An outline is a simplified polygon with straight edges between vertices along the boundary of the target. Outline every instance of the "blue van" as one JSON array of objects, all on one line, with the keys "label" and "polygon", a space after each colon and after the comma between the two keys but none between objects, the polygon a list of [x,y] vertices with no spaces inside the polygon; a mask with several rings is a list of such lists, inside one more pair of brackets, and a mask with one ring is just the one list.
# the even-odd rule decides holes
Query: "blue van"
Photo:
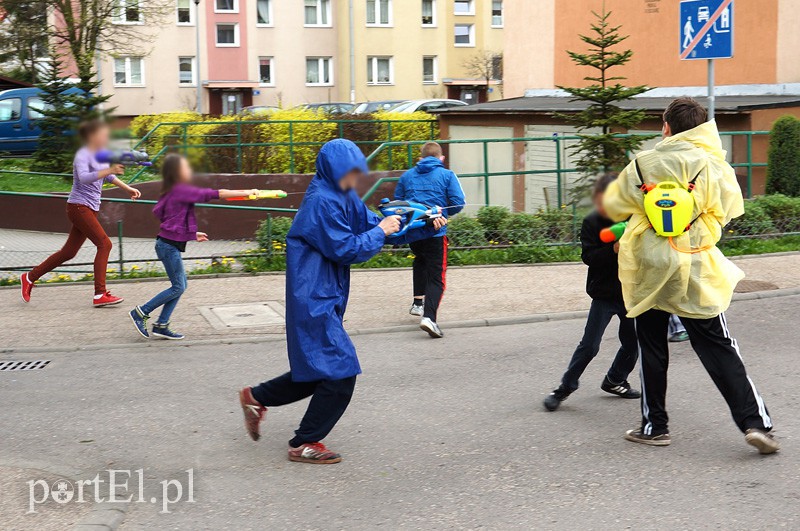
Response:
[{"label": "blue van", "polygon": [[[36,87],[13,89],[0,92],[0,153],[26,154],[34,152],[38,145],[38,139],[41,133],[40,120],[45,117],[41,112],[46,106],[41,97],[42,91]],[[66,92],[82,92],[78,88],[69,88]]]}]

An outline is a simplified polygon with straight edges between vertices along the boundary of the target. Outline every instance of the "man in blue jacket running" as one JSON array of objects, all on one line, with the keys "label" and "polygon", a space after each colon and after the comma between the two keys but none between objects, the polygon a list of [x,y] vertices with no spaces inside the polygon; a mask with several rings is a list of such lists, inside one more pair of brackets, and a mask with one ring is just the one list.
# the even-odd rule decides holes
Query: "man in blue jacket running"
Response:
[{"label": "man in blue jacket running", "polygon": [[287,237],[286,264],[286,331],[290,372],[254,387],[245,387],[239,394],[247,431],[253,440],[260,439],[260,423],[269,407],[284,405],[311,397],[306,413],[289,444],[288,455],[290,461],[318,464],[331,464],[341,461],[341,456],[327,449],[322,442],[344,413],[349,404],[360,367],[354,346],[343,327],[343,318],[348,300],[350,281],[350,265],[366,261],[380,251],[387,237],[400,229],[399,216],[381,218],[367,208],[354,190],[359,179],[368,172],[365,158],[356,145],[349,140],[337,139],[327,143],[321,148],[316,161],[316,174],[308,188]]},{"label": "man in blue jacket running", "polygon": [[[447,228],[445,222],[431,238],[427,232],[419,231],[426,236],[418,241],[411,241],[410,246],[415,257],[413,263],[413,302],[409,314],[422,317],[419,327],[434,338],[443,338],[443,333],[437,323],[437,313],[446,285],[447,249]],[[420,161],[412,168],[403,174],[398,183],[395,192],[395,199],[417,202],[431,207],[435,206],[444,207],[443,213],[445,217],[456,214],[464,208],[465,196],[456,174],[443,166],[444,158],[441,146],[435,142],[428,142],[422,146]]]}]

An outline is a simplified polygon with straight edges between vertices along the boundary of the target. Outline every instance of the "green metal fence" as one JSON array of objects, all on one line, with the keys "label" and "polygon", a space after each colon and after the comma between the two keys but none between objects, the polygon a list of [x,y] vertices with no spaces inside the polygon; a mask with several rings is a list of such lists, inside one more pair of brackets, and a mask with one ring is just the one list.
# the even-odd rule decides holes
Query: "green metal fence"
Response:
[{"label": "green metal fence", "polygon": [[[422,141],[435,140],[438,135],[438,121],[434,119],[428,120],[372,120],[323,119],[319,120],[243,120],[212,122],[164,122],[157,125],[135,144],[134,149],[149,151],[152,161],[157,162],[169,152],[190,153],[207,152],[218,167],[221,163],[221,157],[231,173],[241,173],[245,168],[245,160],[262,158],[264,150],[286,150],[288,157],[287,173],[296,173],[298,169],[298,159],[304,154],[316,149],[332,138],[349,138],[362,148],[365,154],[384,143],[407,137],[403,132],[403,127],[418,126],[416,138]],[[149,169],[143,167],[134,173],[129,182],[139,180]],[[388,155],[389,168],[393,164],[391,151]],[[280,140],[269,140],[270,136],[286,137]],[[308,170],[306,163],[300,170]],[[313,140],[303,139],[313,135]]]}]

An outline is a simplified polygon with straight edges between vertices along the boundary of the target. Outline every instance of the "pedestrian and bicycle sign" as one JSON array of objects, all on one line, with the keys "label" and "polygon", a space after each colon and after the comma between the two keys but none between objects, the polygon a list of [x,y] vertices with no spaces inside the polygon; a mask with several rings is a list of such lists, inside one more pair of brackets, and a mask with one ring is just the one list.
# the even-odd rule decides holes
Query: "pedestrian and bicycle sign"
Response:
[{"label": "pedestrian and bicycle sign", "polygon": [[733,0],[682,0],[680,4],[680,59],[706,59],[729,58],[733,57]]}]

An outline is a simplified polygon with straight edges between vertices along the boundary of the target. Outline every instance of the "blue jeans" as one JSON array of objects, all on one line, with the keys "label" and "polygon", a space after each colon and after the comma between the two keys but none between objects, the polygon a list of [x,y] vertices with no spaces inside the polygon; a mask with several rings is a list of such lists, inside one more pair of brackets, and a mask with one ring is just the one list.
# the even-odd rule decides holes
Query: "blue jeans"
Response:
[{"label": "blue jeans", "polygon": [[140,310],[147,316],[158,307],[163,306],[161,313],[155,325],[165,325],[169,323],[171,315],[187,286],[187,281],[180,250],[172,245],[157,239],[155,246],[156,254],[162,263],[171,282],[171,286],[158,294],[145,304],[140,306]]},{"label": "blue jeans", "polygon": [[591,305],[583,336],[571,359],[569,366],[562,379],[562,385],[570,391],[575,391],[579,386],[579,379],[592,359],[598,354],[603,335],[613,316],[617,316],[620,322],[618,335],[621,345],[607,374],[608,379],[613,383],[620,383],[626,380],[629,374],[635,366],[638,356],[638,343],[634,324],[634,320],[626,317],[626,310],[622,301],[617,301],[594,299]]}]

